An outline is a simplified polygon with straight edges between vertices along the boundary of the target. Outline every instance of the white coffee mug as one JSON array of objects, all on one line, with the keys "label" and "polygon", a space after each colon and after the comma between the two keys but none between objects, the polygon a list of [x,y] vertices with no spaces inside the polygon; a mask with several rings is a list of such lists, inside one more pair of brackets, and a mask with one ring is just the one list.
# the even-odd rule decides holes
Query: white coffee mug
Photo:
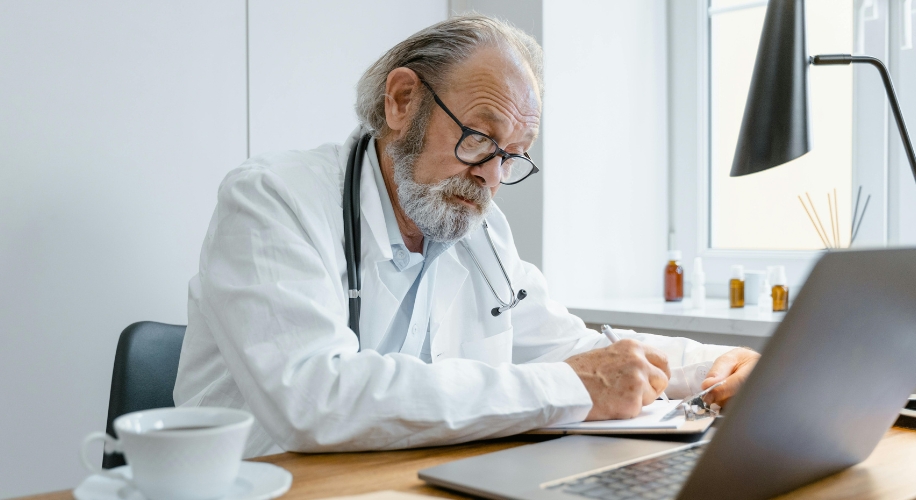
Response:
[{"label": "white coffee mug", "polygon": [[[224,408],[194,407],[190,408],[165,408],[128,413],[115,419],[113,426],[118,439],[101,432],[92,433],[84,439],[81,449],[82,463],[91,472],[116,478],[133,486],[151,500],[203,500],[219,498],[228,492],[238,474],[247,437],[254,418],[246,411]],[[132,473],[132,480],[117,473],[96,468],[87,457],[88,444],[96,440],[104,440],[108,451],[123,453]]]}]

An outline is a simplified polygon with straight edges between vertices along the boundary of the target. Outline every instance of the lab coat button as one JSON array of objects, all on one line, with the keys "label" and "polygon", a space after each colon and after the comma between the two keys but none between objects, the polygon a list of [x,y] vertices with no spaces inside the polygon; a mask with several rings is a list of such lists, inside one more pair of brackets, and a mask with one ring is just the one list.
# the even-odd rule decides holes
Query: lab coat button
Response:
[{"label": "lab coat button", "polygon": [[417,334],[418,328],[416,324],[415,323],[412,327],[411,331],[413,335],[415,335]]},{"label": "lab coat button", "polygon": [[398,250],[397,254],[397,258],[400,260],[402,260],[406,258],[407,256],[406,252],[403,250]]}]

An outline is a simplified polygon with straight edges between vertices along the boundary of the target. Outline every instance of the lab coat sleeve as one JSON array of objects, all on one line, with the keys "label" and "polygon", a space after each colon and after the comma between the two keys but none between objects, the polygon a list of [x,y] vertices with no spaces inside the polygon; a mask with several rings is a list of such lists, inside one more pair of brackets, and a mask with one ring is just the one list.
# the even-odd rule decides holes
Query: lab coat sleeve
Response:
[{"label": "lab coat sleeve", "polygon": [[671,375],[666,393],[669,397],[678,399],[686,397],[701,390],[701,385],[716,358],[735,348],[734,347],[711,344],[705,344],[689,339],[681,337],[672,337],[641,333],[630,330],[613,329],[615,333],[621,338],[633,339],[655,348],[665,353],[668,358]]},{"label": "lab coat sleeve", "polygon": [[[582,320],[569,312],[563,305],[550,298],[546,282],[541,272],[533,265],[522,262],[524,273],[524,286],[528,292],[527,298],[519,303],[512,317],[515,338],[513,354],[513,361],[519,363],[557,361],[592,349],[605,347],[611,344],[604,335],[587,328]],[[700,343],[686,338],[665,336],[615,329],[619,337],[636,340],[664,352],[668,358],[672,376],[666,394],[673,398],[683,398],[697,391],[714,360],[733,347]]]},{"label": "lab coat sleeve", "polygon": [[492,366],[476,361],[455,359],[429,364],[402,354],[381,355],[371,350],[359,352],[357,339],[347,325],[336,250],[340,232],[329,229],[340,219],[339,198],[317,188],[308,197],[293,196],[281,176],[267,168],[249,167],[232,172],[220,187],[216,212],[204,244],[199,273],[203,316],[247,405],[274,441],[285,450],[304,452],[351,451],[439,445],[514,434],[542,426],[582,420],[591,408],[590,398],[569,365],[561,362],[518,365],[508,363]]}]

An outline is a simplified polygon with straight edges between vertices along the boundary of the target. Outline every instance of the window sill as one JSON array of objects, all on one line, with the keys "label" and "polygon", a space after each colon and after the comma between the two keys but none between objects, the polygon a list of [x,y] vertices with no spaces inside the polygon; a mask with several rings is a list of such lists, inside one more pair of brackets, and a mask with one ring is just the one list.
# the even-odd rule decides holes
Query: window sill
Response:
[{"label": "window sill", "polygon": [[607,324],[614,326],[712,334],[720,334],[750,337],[769,338],[786,314],[760,312],[755,304],[741,309],[731,309],[726,299],[707,299],[705,309],[691,309],[692,302],[689,298],[679,303],[668,303],[659,297],[647,299],[620,299],[603,301],[570,308],[569,311],[588,323]]}]

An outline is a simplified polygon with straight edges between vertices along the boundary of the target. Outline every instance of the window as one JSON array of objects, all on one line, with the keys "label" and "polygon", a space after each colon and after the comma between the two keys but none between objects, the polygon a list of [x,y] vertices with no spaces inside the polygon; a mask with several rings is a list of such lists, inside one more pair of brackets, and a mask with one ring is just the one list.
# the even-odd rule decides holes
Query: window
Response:
[{"label": "window", "polygon": [[[871,67],[844,66],[816,66],[809,70],[809,100],[813,148],[808,154],[789,164],[741,178],[728,177],[733,157],[766,10],[767,0],[697,0],[668,2],[669,139],[671,178],[669,224],[675,246],[682,250],[688,271],[694,257],[703,257],[710,296],[725,295],[730,265],[741,264],[747,269],[762,270],[771,265],[785,265],[791,287],[801,285],[824,247],[797,198],[809,192],[826,230],[830,228],[827,194],[837,188],[841,246],[846,246],[855,190],[860,184],[872,198],[856,246],[878,246],[887,244],[903,220],[896,212],[903,212],[903,196],[895,197],[890,179],[900,170],[894,159],[897,137],[886,107],[886,100],[880,78]],[[899,25],[899,3],[886,0],[807,0],[807,41],[809,54],[839,52],[868,54],[894,65],[892,54],[909,57],[910,51],[897,52],[895,28]],[[908,92],[902,81],[896,86],[905,104]]]},{"label": "window", "polygon": [[[709,247],[715,249],[790,250],[817,250],[825,247],[797,198],[800,194],[808,203],[805,193],[809,193],[829,238],[834,241],[827,195],[837,194],[836,211],[839,215],[840,244],[845,247],[849,242],[852,184],[852,151],[853,79],[852,66],[818,67],[809,72],[809,102],[813,148],[809,153],[785,165],[749,176],[729,177],[766,11],[766,3],[734,0],[712,0],[709,10],[709,99]],[[853,0],[807,0],[807,42],[809,54],[853,52]]]}]

